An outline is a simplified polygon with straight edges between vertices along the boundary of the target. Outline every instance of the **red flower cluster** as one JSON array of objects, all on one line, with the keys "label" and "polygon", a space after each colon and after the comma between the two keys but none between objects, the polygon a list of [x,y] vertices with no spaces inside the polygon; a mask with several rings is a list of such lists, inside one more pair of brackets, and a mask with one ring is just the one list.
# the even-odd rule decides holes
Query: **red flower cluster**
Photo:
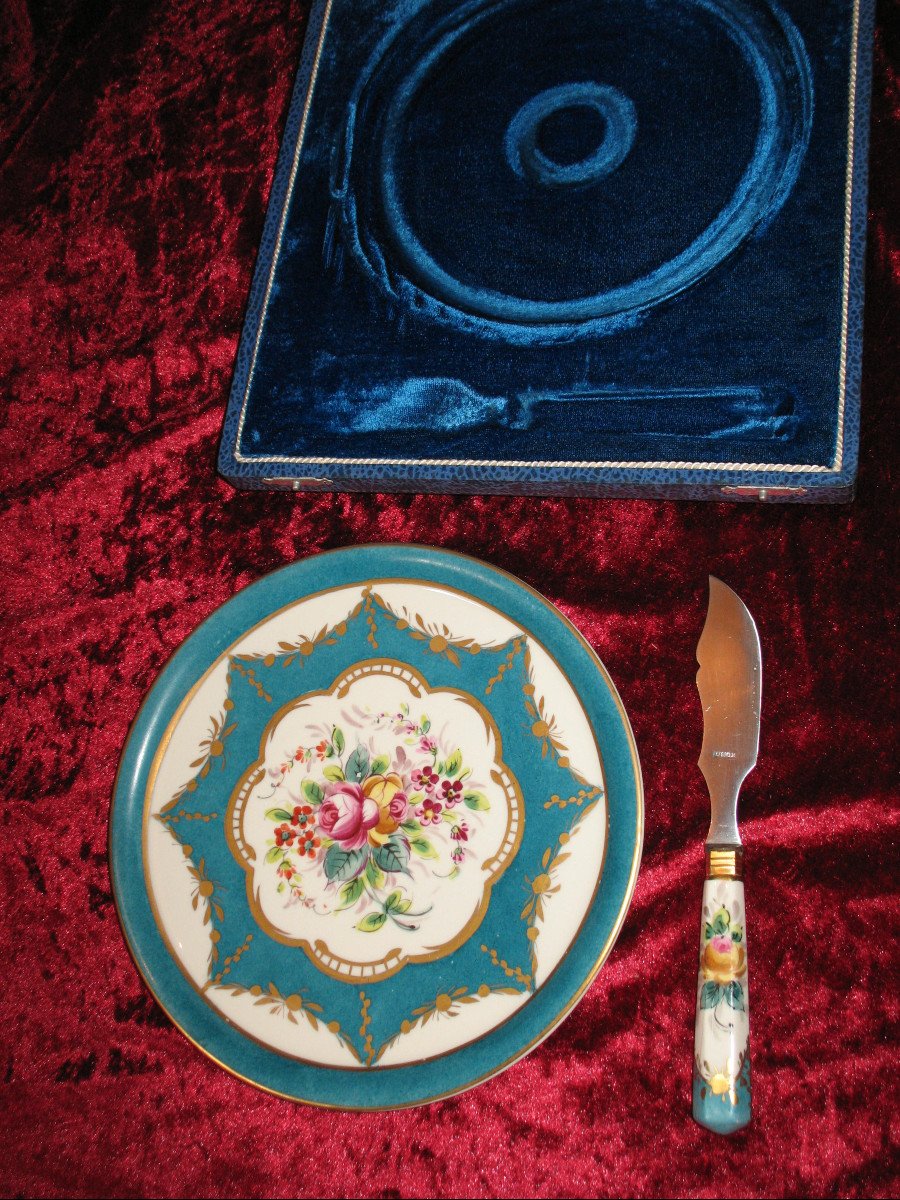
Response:
[{"label": "red flower cluster", "polygon": [[320,839],[314,835],[313,829],[301,834],[296,848],[301,857],[305,856],[314,859],[321,844]]},{"label": "red flower cluster", "polygon": [[275,829],[275,841],[277,846],[292,846],[296,835],[295,831],[288,823],[283,823]]},{"label": "red flower cluster", "polygon": [[294,807],[293,814],[291,818],[291,825],[298,826],[302,830],[309,826],[314,826],[314,816],[312,807],[308,805],[299,805]]},{"label": "red flower cluster", "polygon": [[459,780],[444,779],[441,784],[441,795],[444,802],[448,807],[453,807],[462,799],[463,783]]},{"label": "red flower cluster", "polygon": [[420,821],[424,825],[440,823],[443,806],[444,805],[428,796],[424,801],[421,807],[417,808],[417,815]]},{"label": "red flower cluster", "polygon": [[439,776],[435,770],[430,765],[426,765],[419,769],[412,771],[412,781],[413,785],[430,791],[436,787],[439,781]]}]

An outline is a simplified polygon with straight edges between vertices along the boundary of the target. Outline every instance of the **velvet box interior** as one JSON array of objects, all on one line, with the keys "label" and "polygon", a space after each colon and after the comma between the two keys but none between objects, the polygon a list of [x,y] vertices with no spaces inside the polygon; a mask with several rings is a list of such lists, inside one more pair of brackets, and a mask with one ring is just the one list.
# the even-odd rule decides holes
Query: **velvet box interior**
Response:
[{"label": "velvet box interior", "polygon": [[697,496],[835,501],[852,495],[858,437],[862,264],[872,3],[865,0],[583,0],[324,0],[313,7],[273,187],[221,443],[220,471],[241,487]]}]

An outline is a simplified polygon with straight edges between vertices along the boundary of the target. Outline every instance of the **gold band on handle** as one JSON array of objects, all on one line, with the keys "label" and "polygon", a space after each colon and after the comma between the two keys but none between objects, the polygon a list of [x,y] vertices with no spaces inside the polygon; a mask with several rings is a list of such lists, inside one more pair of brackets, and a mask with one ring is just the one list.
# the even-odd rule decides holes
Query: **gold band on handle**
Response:
[{"label": "gold band on handle", "polygon": [[712,847],[706,846],[706,878],[725,878],[739,880],[743,878],[743,847]]}]

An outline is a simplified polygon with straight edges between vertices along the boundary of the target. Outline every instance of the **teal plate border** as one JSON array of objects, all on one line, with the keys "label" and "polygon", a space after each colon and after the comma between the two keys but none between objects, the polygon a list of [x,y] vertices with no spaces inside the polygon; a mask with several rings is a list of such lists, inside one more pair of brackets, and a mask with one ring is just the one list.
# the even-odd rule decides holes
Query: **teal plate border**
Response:
[{"label": "teal plate border", "polygon": [[[523,1057],[553,1031],[583,995],[610,952],[630,904],[640,861],[643,833],[643,790],[636,745],[625,710],[606,669],[577,630],[554,606],[514,576],[468,556],[423,546],[385,543],[331,551],[291,564],[255,582],[216,610],[174,653],[143,703],[129,735],[118,772],[110,822],[110,867],[114,898],[128,946],[149,989],[175,1025],[206,1055],[241,1079],[285,1097],[327,1107],[377,1110],[403,1108],[448,1097],[483,1082]],[[549,648],[579,695],[602,752],[609,814],[609,839],[601,882],[577,936],[557,968],[530,1001],[490,1033],[438,1059],[389,1069],[348,1071],[301,1063],[255,1042],[213,1011],[190,985],[165,946],[153,916],[142,864],[143,801],[156,749],[184,697],[211,662],[268,615],[310,593],[392,576],[452,587],[500,610]]]}]

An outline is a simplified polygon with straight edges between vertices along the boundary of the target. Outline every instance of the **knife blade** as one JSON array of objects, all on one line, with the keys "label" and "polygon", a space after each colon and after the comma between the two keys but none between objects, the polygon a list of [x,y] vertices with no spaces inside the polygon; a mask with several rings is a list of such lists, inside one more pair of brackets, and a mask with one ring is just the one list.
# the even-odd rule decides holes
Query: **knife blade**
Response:
[{"label": "knife blade", "polygon": [[703,710],[703,739],[699,762],[710,795],[711,817],[706,844],[706,879],[704,884],[695,1027],[693,1086],[693,1114],[696,1121],[716,1133],[732,1133],[748,1124],[751,1118],[748,986],[742,849],[737,820],[738,797],[742,785],[758,758],[762,680],[761,650],[757,628],[747,608],[731,588],[710,575],[708,615],[697,648],[697,686]]}]

